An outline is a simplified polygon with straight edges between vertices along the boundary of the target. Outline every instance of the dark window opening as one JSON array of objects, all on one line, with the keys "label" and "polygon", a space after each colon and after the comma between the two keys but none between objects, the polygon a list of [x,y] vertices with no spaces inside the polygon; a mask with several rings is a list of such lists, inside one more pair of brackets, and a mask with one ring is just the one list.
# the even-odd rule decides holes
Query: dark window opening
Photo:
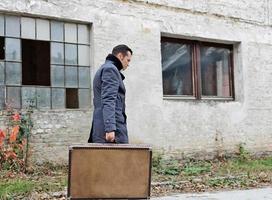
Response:
[{"label": "dark window opening", "polygon": [[66,108],[71,108],[71,109],[75,108],[79,108],[78,93],[78,89],[70,88],[66,88]]},{"label": "dark window opening", "polygon": [[4,60],[5,58],[5,41],[4,37],[0,37],[0,60]]},{"label": "dark window opening", "polygon": [[33,85],[50,86],[50,42],[46,41],[31,40],[23,39],[22,40],[22,84],[25,85]]}]

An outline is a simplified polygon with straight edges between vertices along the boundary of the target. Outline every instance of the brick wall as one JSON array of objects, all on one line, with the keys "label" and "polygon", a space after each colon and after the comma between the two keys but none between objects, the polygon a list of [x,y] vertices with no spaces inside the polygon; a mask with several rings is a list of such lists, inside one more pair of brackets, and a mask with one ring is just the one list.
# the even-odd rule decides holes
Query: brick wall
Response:
[{"label": "brick wall", "polygon": [[[225,0],[215,1],[174,1],[118,0],[96,1],[83,0],[63,1],[47,1],[1,0],[0,9],[5,13],[9,12],[21,15],[30,15],[48,18],[56,18],[88,22],[92,24],[91,37],[91,59],[92,75],[103,61],[114,45],[121,43],[128,44],[134,51],[133,59],[128,70],[124,72],[126,77],[128,125],[131,143],[151,143],[155,148],[180,155],[214,155],[219,152],[235,152],[239,143],[245,143],[245,147],[252,152],[256,153],[265,152],[272,152],[272,106],[271,102],[272,98],[272,41],[271,32],[272,15],[269,11],[272,5],[272,0],[246,1],[229,1]],[[199,101],[163,100],[160,43],[160,35],[215,42],[230,43],[234,44],[235,101]],[[33,132],[34,156],[37,160],[44,160],[67,161],[67,148],[70,144],[85,143],[88,137],[92,111],[91,110],[63,111],[38,111],[34,113],[35,128]]]}]

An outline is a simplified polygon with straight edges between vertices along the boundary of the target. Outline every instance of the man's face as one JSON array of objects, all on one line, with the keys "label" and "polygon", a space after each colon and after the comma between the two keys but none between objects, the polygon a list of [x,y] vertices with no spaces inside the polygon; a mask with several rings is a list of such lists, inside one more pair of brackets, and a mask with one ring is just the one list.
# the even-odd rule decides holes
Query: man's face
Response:
[{"label": "man's face", "polygon": [[123,54],[119,53],[117,56],[121,62],[123,67],[123,70],[126,70],[129,65],[129,64],[131,60],[132,55],[131,54],[128,50],[127,55],[124,56]]}]

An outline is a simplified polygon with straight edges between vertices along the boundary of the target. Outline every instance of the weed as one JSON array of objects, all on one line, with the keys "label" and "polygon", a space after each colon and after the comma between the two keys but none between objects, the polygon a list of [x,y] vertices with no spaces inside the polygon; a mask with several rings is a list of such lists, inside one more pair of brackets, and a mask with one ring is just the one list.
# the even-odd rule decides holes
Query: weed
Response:
[{"label": "weed", "polygon": [[207,163],[189,163],[185,164],[185,166],[183,170],[184,174],[188,176],[196,175],[206,173],[211,171],[211,164],[206,162]]},{"label": "weed", "polygon": [[3,199],[13,199],[13,197],[16,193],[16,195],[21,194],[25,194],[25,195],[31,192],[34,187],[34,183],[28,180],[21,180],[15,179],[17,180],[8,181],[4,183],[0,183],[0,198]]},{"label": "weed", "polygon": [[167,175],[177,175],[181,172],[181,168],[179,163],[178,160],[174,159],[167,159],[162,157],[162,154],[155,154],[155,156],[153,156],[153,161],[152,163],[153,171],[158,174]]},{"label": "weed", "polygon": [[162,154],[160,153],[154,153],[152,157],[152,165],[153,169],[160,168],[162,158]]},{"label": "weed", "polygon": [[245,149],[244,145],[245,145],[244,143],[240,143],[238,146],[238,159],[241,161],[245,161],[250,160],[251,157],[249,152]]},{"label": "weed", "polygon": [[218,171],[219,171],[219,173],[223,174],[227,172],[234,174],[241,173],[245,173],[250,174],[254,173],[267,172],[272,171],[272,157],[267,157],[265,158],[254,159],[248,160],[241,160],[240,158],[236,159],[232,159],[227,161],[224,165],[222,165]]},{"label": "weed", "polygon": [[171,159],[172,160],[168,160],[164,161],[162,166],[163,166],[162,174],[167,175],[176,175],[180,174],[181,170],[181,168],[179,162],[177,160]]}]

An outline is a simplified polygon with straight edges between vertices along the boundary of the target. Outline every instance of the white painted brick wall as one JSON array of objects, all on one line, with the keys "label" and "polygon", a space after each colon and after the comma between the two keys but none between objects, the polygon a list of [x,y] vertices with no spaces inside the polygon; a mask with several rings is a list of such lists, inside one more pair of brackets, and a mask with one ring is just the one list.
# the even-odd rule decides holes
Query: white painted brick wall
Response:
[{"label": "white painted brick wall", "polygon": [[[239,143],[245,143],[247,149],[253,152],[272,152],[272,86],[272,63],[271,59],[272,51],[272,14],[271,10],[272,0],[242,1],[213,0],[197,1],[182,0],[178,1],[154,0],[135,0],[108,0],[104,1],[76,0],[52,0],[48,1],[36,0],[0,0],[0,8],[1,12],[11,12],[51,18],[59,18],[67,20],[78,20],[92,23],[92,37],[90,58],[94,72],[104,60],[114,45],[121,43],[128,44],[134,51],[133,59],[129,68],[125,73],[126,77],[125,83],[127,88],[127,104],[129,135],[132,143],[150,143],[156,148],[162,149],[182,155],[214,155],[217,151],[228,152],[235,152]],[[162,100],[162,82],[160,40],[161,35],[226,43],[235,43],[235,64],[234,68],[236,100],[230,102]],[[67,160],[67,145],[86,142],[89,132],[92,111],[81,111],[57,112],[51,111],[35,113],[34,156],[40,160],[46,159],[61,161]]]}]

